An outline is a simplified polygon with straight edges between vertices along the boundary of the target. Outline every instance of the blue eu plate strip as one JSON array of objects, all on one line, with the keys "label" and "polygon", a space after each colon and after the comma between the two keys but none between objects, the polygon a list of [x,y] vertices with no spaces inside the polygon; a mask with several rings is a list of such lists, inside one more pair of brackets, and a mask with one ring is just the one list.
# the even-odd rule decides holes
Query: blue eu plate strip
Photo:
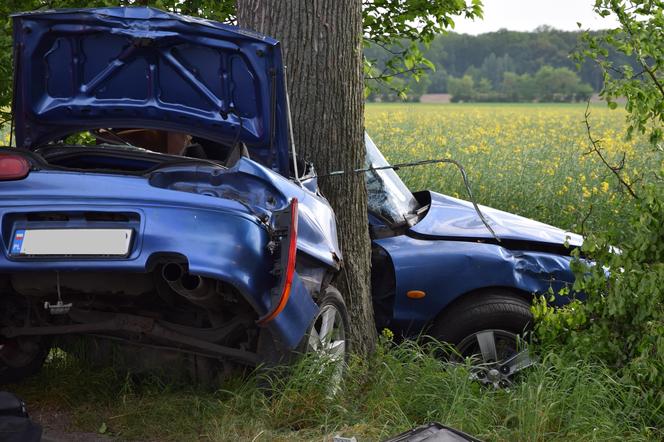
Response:
[{"label": "blue eu plate strip", "polygon": [[14,234],[12,246],[11,251],[12,254],[20,254],[23,242],[25,235],[25,230],[16,230]]}]

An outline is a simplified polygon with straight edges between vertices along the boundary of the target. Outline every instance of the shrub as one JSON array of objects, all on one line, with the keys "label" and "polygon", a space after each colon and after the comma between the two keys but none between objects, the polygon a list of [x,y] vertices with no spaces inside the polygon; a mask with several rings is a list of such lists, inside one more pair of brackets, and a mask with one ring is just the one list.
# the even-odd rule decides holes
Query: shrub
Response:
[{"label": "shrub", "polygon": [[[661,175],[657,181],[643,188],[630,219],[628,233],[612,231],[602,235],[593,234],[587,237],[581,250],[577,250],[574,268],[577,278],[574,289],[587,295],[584,303],[574,302],[559,311],[547,306],[543,299],[536,303],[533,309],[538,320],[537,332],[544,345],[549,347],[562,345],[562,351],[575,357],[601,360],[615,370],[622,383],[639,387],[643,399],[649,404],[651,424],[660,427],[664,424],[664,413],[661,408],[664,402],[664,302],[664,182]],[[619,244],[619,250],[612,246],[619,237],[628,239]],[[585,260],[577,259],[582,255],[592,260],[595,265],[587,265]]]}]

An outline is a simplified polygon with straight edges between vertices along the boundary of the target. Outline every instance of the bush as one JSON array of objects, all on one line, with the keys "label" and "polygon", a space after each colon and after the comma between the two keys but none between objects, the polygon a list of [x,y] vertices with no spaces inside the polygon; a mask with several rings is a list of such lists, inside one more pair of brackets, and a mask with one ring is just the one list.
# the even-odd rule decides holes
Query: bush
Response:
[{"label": "bush", "polygon": [[[661,428],[664,424],[664,414],[661,409],[664,398],[664,299],[664,182],[661,175],[656,182],[644,187],[630,220],[628,233],[615,231],[600,235],[588,235],[580,252],[576,251],[575,271],[577,278],[574,289],[587,295],[585,302],[575,302],[557,312],[541,300],[533,307],[538,322],[537,332],[544,345],[550,347],[562,345],[562,351],[575,357],[601,360],[615,370],[622,383],[638,387],[642,398],[648,405],[650,423]],[[617,251],[612,245],[618,238],[627,238]],[[580,259],[581,254],[596,263],[590,266]]]}]

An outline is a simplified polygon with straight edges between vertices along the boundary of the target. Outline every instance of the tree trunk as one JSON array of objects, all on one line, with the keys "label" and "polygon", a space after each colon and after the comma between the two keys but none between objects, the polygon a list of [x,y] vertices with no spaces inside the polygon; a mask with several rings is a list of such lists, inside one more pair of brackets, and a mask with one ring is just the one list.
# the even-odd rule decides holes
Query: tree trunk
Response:
[{"label": "tree trunk", "polygon": [[[319,174],[337,170],[350,170],[363,166],[365,157],[364,138],[364,102],[362,56],[362,19],[361,0],[237,0],[237,16],[239,25],[276,38],[281,41],[287,71],[295,144],[298,156],[314,163]],[[327,197],[335,211],[344,258],[344,275],[340,275],[336,284],[344,296],[351,318],[351,345],[355,353],[366,354],[374,349],[376,335],[371,301],[370,280],[370,244],[367,215],[367,193],[363,175],[347,174],[320,179],[321,192]]]}]

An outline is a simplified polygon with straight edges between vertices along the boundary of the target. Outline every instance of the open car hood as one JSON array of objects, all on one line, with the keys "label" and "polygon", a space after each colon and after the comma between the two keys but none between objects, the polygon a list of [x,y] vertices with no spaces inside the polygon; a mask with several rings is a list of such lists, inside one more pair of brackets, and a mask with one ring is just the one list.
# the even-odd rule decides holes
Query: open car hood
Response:
[{"label": "open car hood", "polygon": [[278,41],[246,30],[203,19],[182,16],[146,7],[117,7],[111,8],[46,11],[14,14],[15,87],[14,104],[17,146],[34,148],[72,133],[94,128],[149,128],[188,133],[222,143],[232,144],[236,140],[244,142],[253,158],[283,174],[288,172],[288,146],[282,58]]},{"label": "open car hood", "polygon": [[[481,220],[470,202],[433,192],[429,192],[431,196],[431,205],[425,217],[411,228],[412,231],[423,236],[453,239],[457,238],[469,240],[482,239],[493,239],[493,237]],[[499,239],[519,243],[562,245],[566,243],[573,247],[580,247],[583,241],[582,236],[533,220],[517,215],[480,205],[480,209]]]}]

